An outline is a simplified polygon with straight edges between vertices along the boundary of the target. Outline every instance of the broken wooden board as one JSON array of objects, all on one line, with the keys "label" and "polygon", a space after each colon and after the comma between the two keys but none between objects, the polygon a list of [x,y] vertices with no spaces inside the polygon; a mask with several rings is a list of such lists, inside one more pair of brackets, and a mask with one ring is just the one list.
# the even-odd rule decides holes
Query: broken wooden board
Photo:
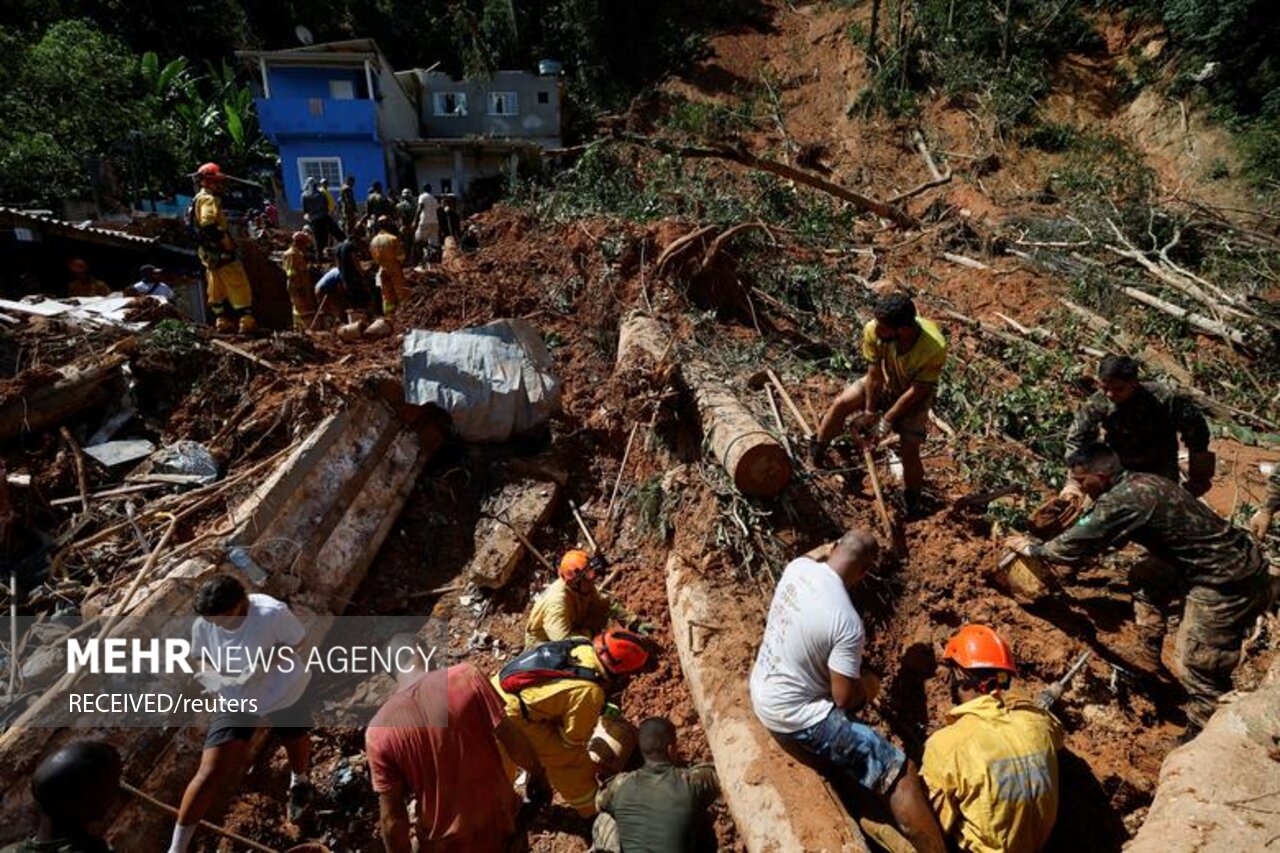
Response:
[{"label": "broken wooden board", "polygon": [[548,521],[556,508],[561,492],[560,485],[554,481],[519,477],[508,482],[487,500],[483,513],[487,516],[476,526],[474,555],[463,575],[479,586],[494,589],[503,587],[510,580],[526,550],[519,535],[529,539],[537,528]]}]

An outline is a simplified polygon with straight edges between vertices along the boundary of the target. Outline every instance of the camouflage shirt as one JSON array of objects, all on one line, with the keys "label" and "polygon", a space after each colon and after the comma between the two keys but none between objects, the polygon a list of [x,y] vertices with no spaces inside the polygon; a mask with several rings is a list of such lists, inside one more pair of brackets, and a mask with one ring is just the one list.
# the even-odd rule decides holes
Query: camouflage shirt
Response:
[{"label": "camouflage shirt", "polygon": [[1178,434],[1189,451],[1202,452],[1208,450],[1210,435],[1208,425],[1198,405],[1187,396],[1164,384],[1146,381],[1140,384],[1131,398],[1122,405],[1111,403],[1102,392],[1094,394],[1077,412],[1066,440],[1067,456],[1098,439],[1101,429],[1103,441],[1117,452],[1126,470],[1159,474],[1173,480],[1178,481]]},{"label": "camouflage shirt", "polygon": [[1112,488],[1097,499],[1091,511],[1082,516],[1072,528],[1043,545],[1033,546],[1031,552],[1051,562],[1076,566],[1108,549],[1134,541],[1175,569],[1185,582],[1193,586],[1221,586],[1252,577],[1263,568],[1263,557],[1247,532],[1234,526],[1177,484],[1156,474],[1121,472]]}]

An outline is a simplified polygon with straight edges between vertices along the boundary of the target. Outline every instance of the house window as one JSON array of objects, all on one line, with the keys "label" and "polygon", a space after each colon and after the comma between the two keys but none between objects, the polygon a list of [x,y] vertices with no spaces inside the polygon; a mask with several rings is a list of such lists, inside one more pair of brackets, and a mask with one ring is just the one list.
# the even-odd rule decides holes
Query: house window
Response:
[{"label": "house window", "polygon": [[440,181],[441,193],[445,194],[452,193],[453,190],[452,185],[452,178],[441,178]]},{"label": "house window", "polygon": [[488,114],[498,116],[513,116],[518,114],[517,92],[490,92],[488,99]]},{"label": "house window", "polygon": [[341,159],[337,157],[314,157],[310,158],[298,158],[297,162],[300,182],[304,186],[308,178],[327,179],[331,188],[339,187],[342,183],[343,175]]},{"label": "house window", "polygon": [[330,98],[336,100],[347,100],[355,98],[355,86],[353,80],[332,79],[328,81]]},{"label": "house window", "polygon": [[537,94],[537,103],[541,105],[549,104],[549,92],[545,91],[539,91]]},{"label": "house window", "polygon": [[444,116],[459,117],[467,115],[467,98],[465,93],[459,92],[438,92],[433,95],[435,116]]}]

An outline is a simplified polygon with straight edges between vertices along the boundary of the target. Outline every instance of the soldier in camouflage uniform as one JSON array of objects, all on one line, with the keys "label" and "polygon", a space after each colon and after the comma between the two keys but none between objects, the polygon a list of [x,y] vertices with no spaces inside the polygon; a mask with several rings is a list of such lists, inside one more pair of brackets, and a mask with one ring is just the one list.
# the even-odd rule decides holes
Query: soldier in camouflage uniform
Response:
[{"label": "soldier in camouflage uniform", "polygon": [[32,794],[41,814],[35,837],[3,847],[0,853],[110,853],[111,848],[89,828],[110,811],[119,790],[122,765],[120,756],[114,747],[102,741],[78,740],[60,747],[40,763],[32,777]]},{"label": "soldier in camouflage uniform", "polygon": [[1236,528],[1170,480],[1151,474],[1124,471],[1117,453],[1105,445],[1092,444],[1070,457],[1071,474],[1084,493],[1096,500],[1093,507],[1071,529],[1045,544],[1035,544],[1021,537],[1009,545],[1021,553],[1066,566],[1078,566],[1110,548],[1136,541],[1167,566],[1186,593],[1183,614],[1175,645],[1178,675],[1188,694],[1187,713],[1191,729],[1202,727],[1214,711],[1216,698],[1231,689],[1231,675],[1239,659],[1242,640],[1255,618],[1269,606],[1270,592],[1264,556],[1247,532]]},{"label": "soldier in camouflage uniform", "polygon": [[1254,515],[1250,521],[1251,530],[1259,540],[1263,540],[1266,536],[1275,513],[1280,511],[1280,462],[1276,462],[1269,479],[1267,495],[1264,504]]},{"label": "soldier in camouflage uniform", "polygon": [[1101,361],[1098,372],[1101,390],[1092,396],[1077,413],[1066,440],[1067,456],[1100,439],[1116,452],[1126,470],[1160,475],[1175,482],[1179,481],[1178,436],[1189,451],[1187,490],[1197,497],[1209,491],[1215,470],[1215,456],[1208,450],[1210,437],[1208,425],[1198,405],[1189,397],[1166,385],[1138,380],[1138,364],[1127,356],[1107,355]]}]

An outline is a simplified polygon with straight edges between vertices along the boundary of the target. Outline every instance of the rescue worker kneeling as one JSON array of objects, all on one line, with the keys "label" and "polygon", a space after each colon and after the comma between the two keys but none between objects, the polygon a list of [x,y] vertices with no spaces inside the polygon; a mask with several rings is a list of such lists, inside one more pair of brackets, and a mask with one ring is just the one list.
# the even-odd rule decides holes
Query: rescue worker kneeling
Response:
[{"label": "rescue worker kneeling", "polygon": [[984,853],[1031,853],[1045,847],[1057,817],[1059,786],[1057,752],[1064,740],[1059,720],[1022,692],[1009,689],[1017,668],[1010,646],[989,627],[972,624],[961,629],[948,643],[942,659],[947,666],[950,690],[955,707],[947,714],[948,726],[934,733],[926,742],[920,772],[929,793],[930,802],[952,849]]},{"label": "rescue worker kneeling", "polygon": [[[618,679],[643,670],[651,658],[648,643],[639,635],[620,629],[607,629],[591,640],[581,637],[549,642],[523,653],[509,663],[491,680],[504,702],[506,715],[517,724],[533,747],[544,768],[552,788],[584,818],[596,813],[597,767],[587,748],[605,706],[606,688],[618,686]],[[505,763],[513,782],[519,770],[508,758]]]}]

